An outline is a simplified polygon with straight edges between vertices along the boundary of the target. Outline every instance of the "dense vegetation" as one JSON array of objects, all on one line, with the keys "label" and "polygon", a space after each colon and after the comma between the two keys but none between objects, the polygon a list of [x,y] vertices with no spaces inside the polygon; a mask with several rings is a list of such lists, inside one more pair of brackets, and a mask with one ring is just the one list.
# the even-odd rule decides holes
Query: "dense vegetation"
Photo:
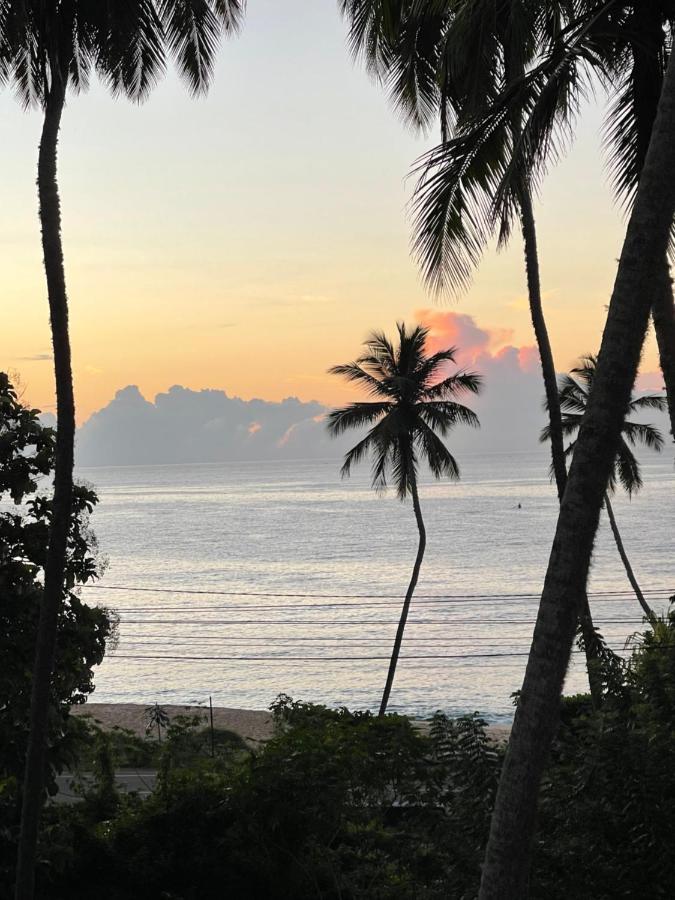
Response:
[{"label": "dense vegetation", "polygon": [[[475,715],[452,720],[438,713],[421,732],[406,718],[393,715],[381,717],[301,703],[282,695],[274,705],[276,735],[255,753],[224,732],[212,757],[208,734],[198,721],[183,720],[170,727],[162,744],[118,732],[108,736],[91,727],[82,738],[81,753],[94,755],[96,780],[76,807],[51,806],[40,852],[39,896],[56,900],[88,898],[93,883],[101,900],[169,897],[182,900],[205,898],[471,898],[477,894],[481,863],[505,747],[489,739],[484,722]],[[563,700],[561,726],[545,776],[530,885],[530,897],[551,900],[568,898],[671,897],[675,888],[675,862],[671,850],[671,823],[675,792],[675,615],[644,632],[628,665],[613,659],[602,670],[605,690],[602,708],[594,710],[588,695]],[[111,778],[112,767],[133,759],[159,764],[159,785],[147,801],[118,794]]]},{"label": "dense vegetation", "polygon": [[[6,871],[13,867],[15,850],[14,841],[18,824],[18,786],[22,780],[29,730],[29,713],[36,631],[41,600],[44,592],[43,579],[52,503],[44,494],[44,482],[54,470],[55,432],[41,423],[37,411],[24,405],[6,374],[0,372],[0,593],[3,599],[0,608],[0,817],[0,866]],[[75,484],[66,556],[66,579],[57,622],[57,675],[51,682],[46,784],[49,793],[55,790],[54,774],[75,761],[72,723],[67,711],[74,704],[82,704],[93,690],[93,667],[102,661],[107,641],[114,637],[116,622],[114,615],[104,609],[90,607],[81,601],[76,588],[99,576],[102,566],[94,536],[89,527],[89,515],[98,499],[88,486]]]}]

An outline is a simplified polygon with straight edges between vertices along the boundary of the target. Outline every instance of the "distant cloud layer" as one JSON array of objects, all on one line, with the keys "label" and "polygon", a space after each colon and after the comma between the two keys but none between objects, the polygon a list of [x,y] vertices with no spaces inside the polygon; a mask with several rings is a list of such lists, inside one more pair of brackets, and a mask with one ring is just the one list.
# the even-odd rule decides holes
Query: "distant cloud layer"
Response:
[{"label": "distant cloud layer", "polygon": [[[359,438],[351,433],[336,441],[328,436],[324,420],[327,408],[318,402],[304,402],[292,397],[277,403],[258,399],[246,401],[219,390],[196,391],[176,385],[149,402],[135,385],[119,390],[111,402],[88,420],[78,432],[77,459],[79,466],[148,464],[294,458],[338,458]],[[463,428],[449,436],[449,444],[461,463],[464,454],[479,452],[535,450],[545,417],[542,406],[543,390],[537,350],[531,346],[514,347],[510,330],[481,328],[471,316],[443,310],[423,309],[416,312],[416,320],[430,328],[428,349],[432,352],[452,346],[458,347],[457,366],[479,372],[485,381],[482,396],[460,398],[478,413],[482,426],[479,431]],[[660,389],[658,378],[649,376],[641,388]],[[659,417],[658,424],[665,429],[665,418]]]}]

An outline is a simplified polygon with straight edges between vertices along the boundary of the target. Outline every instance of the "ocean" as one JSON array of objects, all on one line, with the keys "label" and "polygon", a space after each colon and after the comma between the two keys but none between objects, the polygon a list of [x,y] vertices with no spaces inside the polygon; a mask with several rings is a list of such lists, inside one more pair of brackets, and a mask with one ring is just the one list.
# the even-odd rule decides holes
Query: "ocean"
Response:
[{"label": "ocean", "polygon": [[[108,569],[96,586],[82,588],[85,600],[114,608],[120,617],[119,640],[96,672],[94,701],[176,704],[206,704],[262,710],[282,692],[301,700],[360,709],[377,709],[400,611],[417,548],[417,532],[411,504],[399,502],[393,491],[379,496],[369,486],[367,466],[348,480],[340,480],[338,460],[316,460],[80,469],[77,477],[96,486],[101,500],[91,519]],[[482,454],[464,460],[460,483],[436,482],[422,475],[420,493],[427,529],[427,550],[411,610],[389,709],[423,716],[440,708],[452,715],[477,711],[493,722],[508,721],[513,713],[511,694],[520,687],[557,516],[556,495],[548,477],[548,458],[542,453]],[[619,493],[613,505],[635,572],[654,608],[663,611],[674,588],[673,460],[666,454],[643,461],[644,489],[630,501]],[[614,648],[621,651],[642,621],[603,512],[589,584],[595,622]],[[574,653],[566,687],[569,692],[585,689],[582,655]]]}]

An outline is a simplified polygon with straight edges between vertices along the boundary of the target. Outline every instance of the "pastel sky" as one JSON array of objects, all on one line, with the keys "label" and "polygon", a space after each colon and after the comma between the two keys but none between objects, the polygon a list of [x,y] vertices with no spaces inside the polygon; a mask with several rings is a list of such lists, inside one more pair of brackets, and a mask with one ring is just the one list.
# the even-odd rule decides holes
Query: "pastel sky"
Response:
[{"label": "pastel sky", "polygon": [[[413,183],[406,176],[414,159],[431,143],[406,131],[391,109],[384,94],[349,57],[335,0],[250,0],[244,33],[222,46],[214,85],[207,99],[193,100],[172,73],[141,107],[111,98],[99,87],[71,100],[63,119],[59,166],[79,421],[106,403],[118,388],[133,382],[148,396],[177,383],[193,388],[221,388],[232,394],[278,400],[289,395],[331,403],[345,399],[348,389],[324,373],[329,365],[352,358],[370,328],[392,328],[397,319],[415,320],[415,310],[435,308],[410,258],[406,205]],[[544,298],[558,369],[566,369],[578,354],[597,349],[623,235],[623,225],[604,175],[600,146],[601,100],[588,103],[574,148],[549,177],[537,206]],[[6,89],[0,97],[0,129],[3,135],[3,186],[0,210],[0,279],[4,323],[0,331],[0,366],[20,371],[29,401],[47,410],[53,403],[47,310],[37,218],[35,170],[41,116],[23,111]],[[471,317],[490,337],[490,353],[514,345],[528,366],[532,336],[525,296],[521,246],[516,239],[505,253],[488,253],[468,293],[436,309]],[[642,364],[645,373],[657,370],[656,354],[651,338]]]}]

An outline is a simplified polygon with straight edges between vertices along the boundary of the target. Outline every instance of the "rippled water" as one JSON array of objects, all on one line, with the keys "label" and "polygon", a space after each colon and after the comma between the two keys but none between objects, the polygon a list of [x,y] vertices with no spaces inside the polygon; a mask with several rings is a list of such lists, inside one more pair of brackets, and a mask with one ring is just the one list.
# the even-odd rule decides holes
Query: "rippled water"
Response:
[{"label": "rippled water", "polygon": [[[371,491],[366,472],[341,482],[336,461],[287,462],[85,469],[78,474],[96,486],[102,499],[92,521],[109,566],[99,588],[85,588],[85,599],[114,607],[121,616],[120,642],[96,673],[96,701],[185,703],[204,702],[211,694],[215,705],[264,709],[280,691],[302,699],[357,708],[376,707],[382,688],[401,603],[417,548],[417,534],[411,505]],[[465,463],[461,483],[423,482],[420,493],[428,532],[427,552],[409,622],[389,708],[418,713],[479,710],[495,721],[511,715],[510,694],[519,688],[556,519],[556,495],[548,480],[545,454],[478,455]],[[637,573],[658,609],[675,590],[672,561],[675,540],[672,463],[664,459],[644,463],[645,488],[632,502],[617,496],[616,515]],[[632,597],[607,524],[603,521],[595,555],[591,586],[595,621],[617,649],[640,624],[639,606]],[[584,672],[576,656],[568,680],[568,690],[584,689]]]}]

